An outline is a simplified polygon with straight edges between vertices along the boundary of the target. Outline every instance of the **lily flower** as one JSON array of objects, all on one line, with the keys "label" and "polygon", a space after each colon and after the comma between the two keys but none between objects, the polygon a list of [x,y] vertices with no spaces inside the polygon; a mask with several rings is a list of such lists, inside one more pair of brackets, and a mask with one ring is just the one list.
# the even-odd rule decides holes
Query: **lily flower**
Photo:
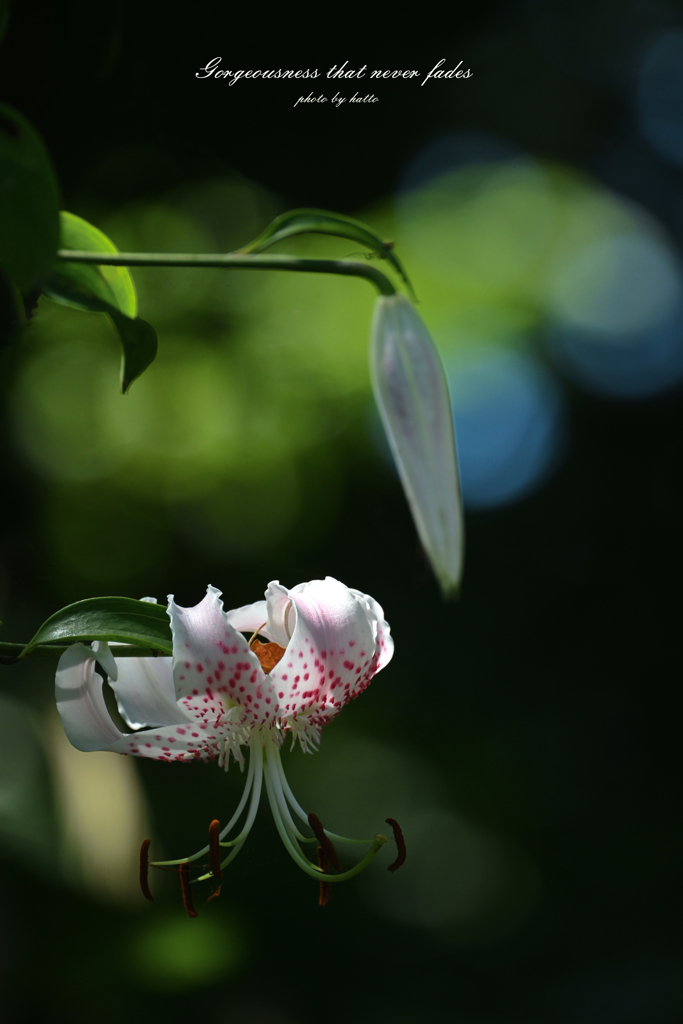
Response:
[{"label": "lily flower", "polygon": [[[193,608],[178,607],[171,594],[167,601],[173,639],[173,657],[115,659],[106,643],[71,645],[60,659],[56,676],[56,703],[68,738],[80,751],[106,750],[169,762],[214,761],[227,771],[231,757],[244,769],[244,748],[250,755],[243,794],[233,815],[222,831],[216,821],[209,828],[209,844],[191,856],[152,866],[179,866],[186,909],[194,916],[189,885],[189,864],[209,854],[210,870],[194,880],[222,878],[222,871],[241,849],[253,824],[264,784],[278,832],[289,854],[302,869],[321,883],[321,904],[327,901],[330,883],[348,879],[369,864],[386,840],[382,834],[368,840],[350,840],[324,830],[316,816],[305,812],[294,797],[285,777],[280,751],[286,736],[310,754],[318,748],[321,729],[352,699],[358,696],[393,656],[393,642],[381,608],[374,599],[329,577],[288,588],[271,581],[262,601],[225,612],[220,591],[209,585],[205,598]],[[368,854],[352,868],[332,875],[327,868],[339,864],[332,842],[370,844]],[[133,732],[123,733],[111,718],[104,701],[102,677],[94,671],[97,661],[107,674],[121,715]],[[146,877],[148,839],[141,852],[141,881],[144,894],[151,899]],[[301,844],[319,842],[317,866],[302,853]],[[400,829],[394,828],[401,862],[403,846]],[[245,819],[237,835],[228,838],[245,811]],[[295,818],[315,834],[303,833]]]},{"label": "lily flower", "polygon": [[426,327],[410,302],[402,294],[379,297],[376,304],[371,337],[370,360],[373,389],[386,434],[422,545],[445,594],[457,592],[462,574],[464,541],[464,525],[452,412],[446,377],[438,352]]}]

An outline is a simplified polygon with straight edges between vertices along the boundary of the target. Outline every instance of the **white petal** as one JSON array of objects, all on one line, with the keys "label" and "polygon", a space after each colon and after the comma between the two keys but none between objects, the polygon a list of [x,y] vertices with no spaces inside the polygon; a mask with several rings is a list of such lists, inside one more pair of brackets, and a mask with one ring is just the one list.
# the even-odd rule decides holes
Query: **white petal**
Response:
[{"label": "white petal", "polygon": [[220,696],[225,695],[227,704],[235,700],[245,711],[250,722],[272,721],[277,712],[277,699],[274,684],[265,674],[257,657],[250,649],[244,636],[232,627],[220,601],[221,592],[209,585],[206,597],[196,606],[187,609],[177,606],[170,594],[168,608],[173,636],[173,665],[175,690],[179,703],[194,717],[220,722],[227,709]]},{"label": "white petal", "polygon": [[437,351],[426,327],[410,303],[403,295],[381,296],[377,301],[371,338],[370,361],[374,393],[385,430],[422,545],[445,592],[457,590],[462,574],[464,531],[452,412],[445,374]]},{"label": "white petal", "polygon": [[287,715],[312,709],[314,724],[323,724],[337,713],[341,707],[366,687],[380,666],[380,657],[383,652],[386,664],[392,653],[388,626],[381,616],[382,630],[378,632],[378,616],[364,596],[351,590],[335,579],[328,577],[323,581],[315,581],[297,586],[286,594],[296,608],[296,625],[285,655],[269,676],[277,684]]},{"label": "white petal", "polygon": [[265,626],[268,617],[267,612],[266,601],[262,600],[227,612],[228,621],[235,630],[247,633],[253,633],[257,631],[263,635],[269,636]]},{"label": "white petal", "polygon": [[106,707],[102,692],[103,679],[95,672],[95,653],[80,642],[69,647],[60,658],[57,669],[55,691],[58,710],[67,736],[72,744],[80,750],[87,751],[104,749],[124,736],[113,722]]},{"label": "white petal", "polygon": [[266,591],[266,603],[268,615],[267,622],[268,633],[279,646],[286,648],[292,636],[296,618],[296,614],[289,596],[289,591],[277,581],[271,581]]},{"label": "white petal", "polygon": [[71,646],[59,659],[56,677],[56,694],[57,706],[67,737],[74,746],[83,751],[103,750],[169,761],[175,760],[188,761],[211,758],[217,755],[222,741],[232,727],[229,721],[222,726],[210,720],[200,722],[192,720],[127,734],[121,732],[112,721],[103,699],[101,678],[95,671],[95,656],[92,650],[79,643]]},{"label": "white petal", "polygon": [[119,711],[126,722],[132,729],[139,729],[145,726],[161,726],[181,724],[192,719],[176,702],[172,668],[172,659],[168,657],[145,657],[141,658],[120,658],[118,662],[118,680],[109,682],[115,692]]},{"label": "white petal", "polygon": [[97,661],[105,671],[110,680],[116,680],[118,671],[116,662],[112,654],[107,641],[96,641],[92,643],[92,649],[95,653]]}]

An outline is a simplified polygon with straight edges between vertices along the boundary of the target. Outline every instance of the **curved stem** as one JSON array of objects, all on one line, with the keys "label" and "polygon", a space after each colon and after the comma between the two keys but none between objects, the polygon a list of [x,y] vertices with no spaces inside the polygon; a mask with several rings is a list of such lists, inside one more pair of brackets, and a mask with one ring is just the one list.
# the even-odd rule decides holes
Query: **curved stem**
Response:
[{"label": "curved stem", "polygon": [[271,270],[332,274],[361,277],[371,282],[382,296],[396,295],[396,290],[387,277],[375,267],[355,261],[302,258],[280,255],[269,256],[257,255],[168,253],[97,253],[85,251],[61,249],[57,252],[58,261],[115,266],[142,266]]}]

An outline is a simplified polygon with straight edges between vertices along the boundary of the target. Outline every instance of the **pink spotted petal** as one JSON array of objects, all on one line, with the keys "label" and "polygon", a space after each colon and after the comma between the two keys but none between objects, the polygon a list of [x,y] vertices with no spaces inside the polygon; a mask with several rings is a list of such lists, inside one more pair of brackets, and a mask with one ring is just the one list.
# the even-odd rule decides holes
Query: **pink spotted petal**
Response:
[{"label": "pink spotted petal", "polygon": [[124,736],[113,722],[106,707],[102,692],[103,679],[95,671],[95,653],[80,642],[69,647],[61,656],[57,667],[55,690],[57,706],[67,737],[75,748],[85,751],[107,749],[112,745]]},{"label": "pink spotted petal", "polygon": [[214,723],[205,724],[194,721],[189,723],[152,728],[125,735],[104,749],[119,753],[165,761],[189,761],[213,759],[217,756],[221,742],[226,734],[226,730],[219,727]]},{"label": "pink spotted petal", "polygon": [[271,680],[263,671],[257,657],[249,648],[246,638],[231,626],[220,599],[221,592],[209,585],[206,597],[193,608],[180,608],[169,595],[168,609],[173,635],[173,669],[176,695],[180,704],[194,717],[203,722],[213,721],[220,727],[226,708],[221,696],[235,701],[246,711],[249,722],[272,721],[278,712],[275,688]]},{"label": "pink spotted petal", "polygon": [[377,646],[379,651],[379,658],[376,671],[379,671],[386,666],[393,657],[394,649],[394,641],[390,634],[390,628],[384,617],[383,609],[375,599],[356,590],[350,590],[360,602],[365,604],[371,617],[374,621],[373,627]]},{"label": "pink spotted petal", "polygon": [[148,726],[177,725],[192,720],[190,715],[176,703],[172,666],[172,659],[168,657],[151,658],[119,658],[117,663],[118,677],[116,681],[110,680],[110,684],[115,693],[119,710],[126,723],[135,730]]},{"label": "pink spotted petal", "polygon": [[336,714],[341,707],[365,688],[377,670],[379,659],[379,649],[375,639],[377,618],[365,599],[329,576],[323,581],[315,581],[297,586],[287,593],[296,609],[296,625],[285,655],[271,673],[287,713],[313,708],[321,722]]}]

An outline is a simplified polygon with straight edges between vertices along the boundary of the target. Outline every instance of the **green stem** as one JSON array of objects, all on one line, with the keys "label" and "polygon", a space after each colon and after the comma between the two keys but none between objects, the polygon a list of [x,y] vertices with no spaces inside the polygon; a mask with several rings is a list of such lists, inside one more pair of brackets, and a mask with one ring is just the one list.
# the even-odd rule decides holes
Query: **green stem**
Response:
[{"label": "green stem", "polygon": [[[129,645],[110,645],[110,649],[114,657],[164,657],[169,655],[164,652],[148,647]],[[0,664],[12,664],[16,662],[20,653],[25,649],[26,644],[0,642]],[[67,650],[70,644],[61,645],[57,644],[41,644],[34,647],[26,657],[59,657]]]},{"label": "green stem", "polygon": [[300,258],[283,255],[190,254],[182,253],[101,253],[72,250],[59,250],[57,254],[58,259],[66,262],[116,266],[200,267],[206,268],[271,270],[334,274],[364,278],[372,283],[381,295],[390,296],[396,294],[396,290],[387,277],[374,266],[354,261]]}]

